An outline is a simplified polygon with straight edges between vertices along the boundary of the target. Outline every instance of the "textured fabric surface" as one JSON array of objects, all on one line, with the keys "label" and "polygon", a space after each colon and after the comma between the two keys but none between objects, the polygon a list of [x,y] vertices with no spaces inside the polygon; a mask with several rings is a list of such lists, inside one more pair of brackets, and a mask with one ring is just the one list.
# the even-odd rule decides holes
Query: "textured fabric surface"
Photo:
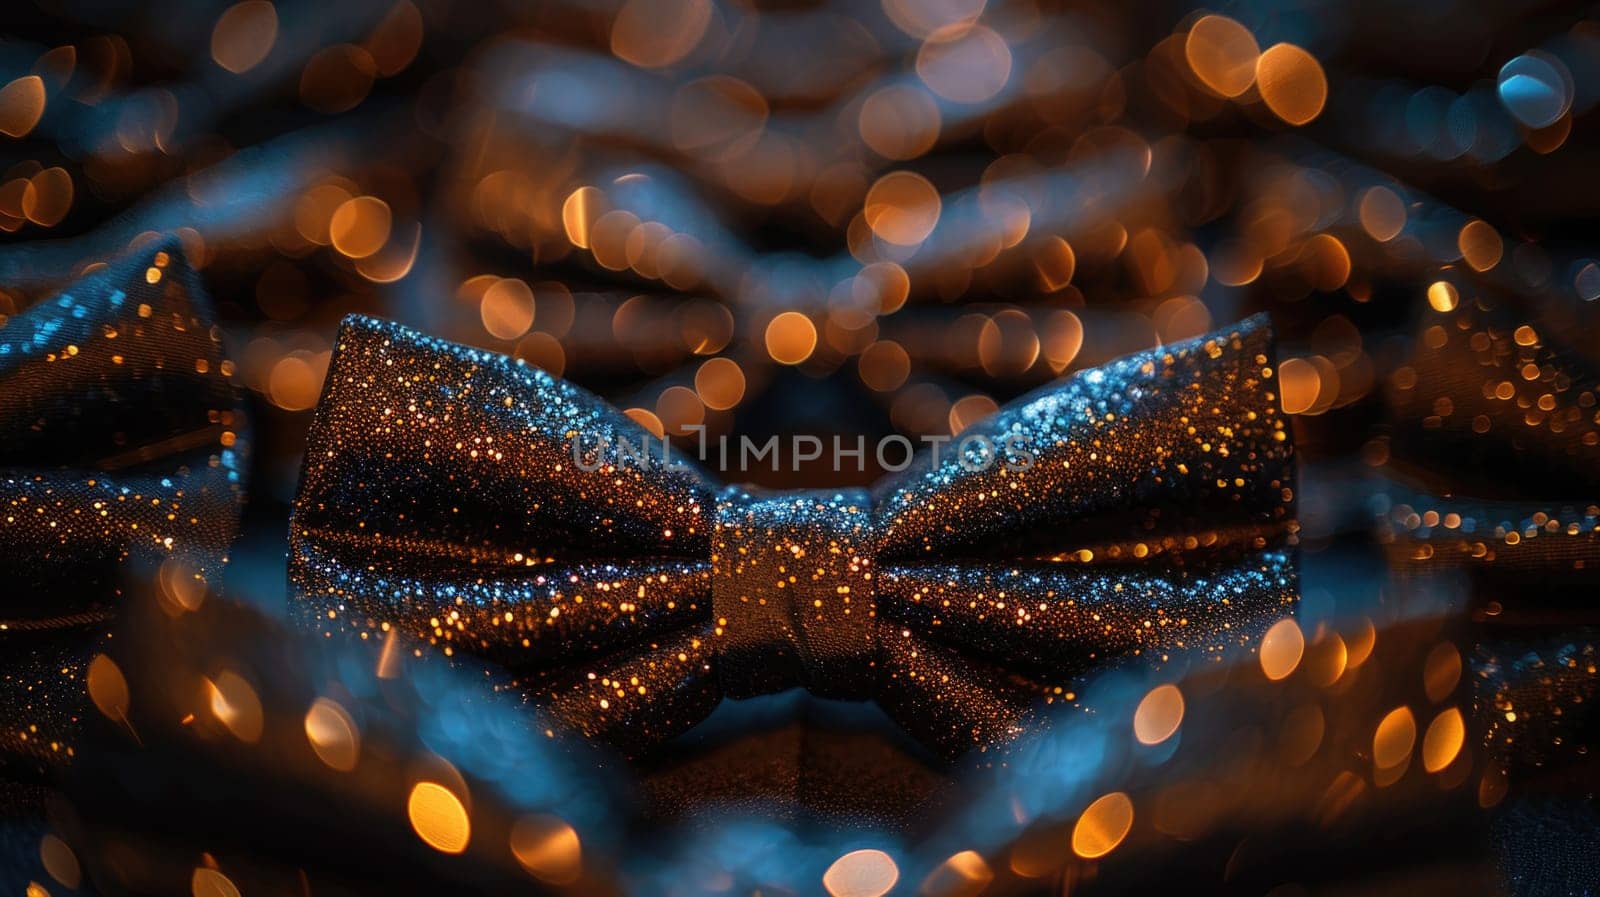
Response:
[{"label": "textured fabric surface", "polygon": [[175,603],[196,600],[219,575],[237,529],[244,492],[245,421],[208,301],[176,241],[158,241],[81,277],[62,291],[7,319],[0,331],[0,566],[0,702],[0,750],[15,775],[32,777],[70,758],[78,721],[88,705],[85,683],[88,662],[109,632],[129,576],[151,577]]},{"label": "textured fabric surface", "polygon": [[[1036,706],[1078,702],[1082,675],[1134,659],[1155,666],[1179,651],[1219,656],[1251,643],[1298,600],[1292,543],[1293,447],[1277,401],[1269,325],[1259,316],[1226,331],[1127,357],[1033,393],[972,428],[942,457],[927,455],[866,493],[753,494],[719,487],[698,469],[670,461],[635,423],[577,387],[500,356],[455,345],[372,319],[351,318],[342,329],[313,431],[291,530],[290,581],[301,616],[315,631],[385,637],[487,656],[517,672],[516,688],[583,734],[633,752],[677,734],[707,716],[721,695],[749,695],[802,685],[825,695],[873,696],[911,734],[946,755],[995,747],[1023,733]],[[790,607],[780,616],[718,612],[729,601]],[[648,446],[642,462],[618,454],[619,445]],[[835,633],[844,648],[818,651]]]}]

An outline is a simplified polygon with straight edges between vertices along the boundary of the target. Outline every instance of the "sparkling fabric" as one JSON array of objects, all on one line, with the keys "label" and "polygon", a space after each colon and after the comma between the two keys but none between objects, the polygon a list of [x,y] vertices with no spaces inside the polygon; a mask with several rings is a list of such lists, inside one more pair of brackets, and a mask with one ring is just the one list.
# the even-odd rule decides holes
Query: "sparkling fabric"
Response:
[{"label": "sparkling fabric", "polygon": [[1464,611],[1474,620],[1479,639],[1470,660],[1475,711],[1485,744],[1501,766],[1521,772],[1586,764],[1600,734],[1596,701],[1600,696],[1600,624],[1589,601],[1600,575],[1600,508],[1590,505],[1552,503],[1546,506],[1464,499],[1445,499],[1393,489],[1394,503],[1380,519],[1379,539],[1388,544],[1397,573],[1414,586],[1419,580],[1441,580],[1454,586],[1449,593],[1466,595]]},{"label": "sparkling fabric", "polygon": [[1480,643],[1473,659],[1475,703],[1483,723],[1483,736],[1492,753],[1507,767],[1568,769],[1589,763],[1592,752],[1600,748],[1600,717],[1594,706],[1600,699],[1600,626],[1572,626],[1555,633],[1546,629],[1517,632],[1499,632],[1495,638]]},{"label": "sparkling fabric", "polygon": [[758,498],[741,489],[731,489],[718,499],[713,550],[713,605],[724,694],[736,698],[783,690],[797,683],[824,697],[867,699],[873,694],[877,645],[873,572],[867,544],[871,531],[871,497],[863,490],[815,493],[799,492]]},{"label": "sparkling fabric", "polygon": [[[302,617],[319,630],[487,656],[512,672],[505,683],[584,734],[636,752],[702,720],[721,698],[803,686],[823,694],[873,698],[914,737],[947,755],[999,745],[1027,730],[1038,703],[1080,702],[1084,675],[1133,659],[1158,665],[1179,654],[1218,657],[1251,643],[1295,605],[1293,442],[1277,401],[1270,330],[1263,316],[1214,334],[1131,356],[1043,388],[969,428],[939,457],[925,456],[870,491],[760,495],[720,486],[594,396],[509,358],[437,340],[392,323],[354,316],[343,324],[311,435],[291,529],[290,581]],[[644,462],[601,447],[643,444]]]},{"label": "sparkling fabric", "polygon": [[1600,384],[1591,357],[1565,340],[1578,332],[1556,304],[1529,309],[1479,296],[1449,309],[1426,312],[1410,358],[1391,376],[1388,392],[1393,424],[1391,465],[1409,484],[1387,488],[1377,532],[1407,593],[1430,587],[1457,597],[1471,620],[1475,644],[1468,656],[1474,725],[1502,790],[1509,784],[1512,796],[1491,811],[1494,849],[1507,891],[1519,894],[1588,893],[1597,827],[1590,796],[1595,749],[1600,742],[1600,620],[1592,602],[1600,573],[1600,477],[1595,476],[1600,450]]},{"label": "sparkling fabric", "polygon": [[1600,505],[1576,502],[1518,502],[1439,497],[1408,490],[1390,489],[1391,506],[1381,517],[1379,539],[1388,545],[1402,569],[1412,572],[1464,572],[1487,586],[1481,592],[1496,604],[1495,615],[1507,614],[1540,622],[1552,622],[1556,615],[1588,614],[1576,596],[1560,597],[1565,590],[1591,587],[1600,573]]},{"label": "sparkling fabric", "polygon": [[0,559],[0,754],[23,772],[45,768],[72,754],[77,720],[86,706],[85,666],[111,625],[128,574],[155,575],[171,600],[181,602],[204,592],[207,581],[217,581],[240,516],[244,416],[205,296],[175,241],[161,241],[92,271],[59,293],[8,319],[0,330],[0,536],[7,548]]},{"label": "sparkling fabric", "polygon": [[1393,420],[1393,464],[1441,493],[1467,492],[1487,498],[1542,498],[1600,497],[1600,379],[1588,357],[1564,341],[1561,330],[1505,303],[1481,297],[1465,300],[1448,312],[1426,311],[1410,358],[1390,376],[1387,394]]},{"label": "sparkling fabric", "polygon": [[1592,599],[1600,577],[1600,379],[1593,358],[1574,337],[1582,332],[1565,305],[1481,294],[1424,313],[1409,359],[1391,376],[1388,392],[1394,426],[1391,466],[1412,486],[1387,488],[1377,536],[1389,547],[1393,568],[1412,586],[1422,577],[1446,583],[1446,593],[1463,595],[1478,636],[1471,660],[1475,709],[1485,745],[1518,784],[1588,764],[1600,731],[1594,700],[1599,691],[1600,620]]},{"label": "sparkling fabric", "polygon": [[[1390,488],[1378,531],[1402,577],[1438,577],[1457,584],[1477,627],[1479,641],[1472,657],[1475,705],[1483,738],[1499,762],[1519,777],[1585,762],[1600,728],[1592,703],[1600,687],[1595,665],[1600,623],[1591,600],[1600,570],[1600,483],[1595,473],[1600,431],[1596,424],[1599,381],[1589,357],[1564,341],[1561,328],[1507,302],[1475,297],[1451,309],[1426,313],[1410,359],[1391,379],[1389,399],[1395,413],[1394,466],[1404,477],[1445,495],[1397,487]],[[1490,479],[1473,472],[1496,470]]]},{"label": "sparkling fabric", "polygon": [[1504,858],[1499,871],[1506,893],[1536,897],[1551,895],[1585,895],[1600,892],[1600,865],[1593,860],[1595,846],[1600,836],[1600,808],[1592,791],[1575,787],[1566,795],[1540,795],[1512,800],[1495,814],[1492,830],[1494,846]]}]

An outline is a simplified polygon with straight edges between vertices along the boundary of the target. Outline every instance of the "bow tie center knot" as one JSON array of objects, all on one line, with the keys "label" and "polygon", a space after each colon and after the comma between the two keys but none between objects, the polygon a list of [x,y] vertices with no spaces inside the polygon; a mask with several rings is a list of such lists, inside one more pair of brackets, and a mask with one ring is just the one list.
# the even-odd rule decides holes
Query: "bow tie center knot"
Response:
[{"label": "bow tie center knot", "polygon": [[876,664],[874,574],[869,550],[871,499],[866,490],[812,491],[765,497],[730,489],[718,500],[712,544],[714,635],[724,693],[736,699],[803,686],[819,696],[863,700],[872,695]]}]

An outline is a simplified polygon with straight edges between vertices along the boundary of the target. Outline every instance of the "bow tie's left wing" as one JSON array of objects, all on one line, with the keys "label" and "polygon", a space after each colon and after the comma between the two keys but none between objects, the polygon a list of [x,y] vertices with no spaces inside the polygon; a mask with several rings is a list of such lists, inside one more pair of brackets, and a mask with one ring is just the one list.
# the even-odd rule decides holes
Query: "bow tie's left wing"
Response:
[{"label": "bow tie's left wing", "polygon": [[954,749],[1014,735],[1025,696],[1073,700],[1077,677],[1139,655],[1157,661],[1193,649],[1215,654],[1252,643],[1274,620],[1291,613],[1298,596],[1292,549],[1294,471],[1291,432],[1278,403],[1270,329],[1263,315],[1222,332],[1130,356],[1033,393],[958,435],[938,459],[928,456],[878,488],[877,596],[885,668],[880,677],[881,700],[928,740]]},{"label": "bow tie's left wing", "polygon": [[668,465],[660,442],[594,395],[508,357],[436,339],[396,324],[354,315],[343,323],[311,434],[291,525],[290,585],[300,617],[319,630],[350,632],[381,640],[397,635],[415,643],[482,656],[513,671],[513,688],[554,708],[556,715],[613,744],[647,743],[697,722],[718,699],[710,656],[709,516],[715,493],[694,467]]}]

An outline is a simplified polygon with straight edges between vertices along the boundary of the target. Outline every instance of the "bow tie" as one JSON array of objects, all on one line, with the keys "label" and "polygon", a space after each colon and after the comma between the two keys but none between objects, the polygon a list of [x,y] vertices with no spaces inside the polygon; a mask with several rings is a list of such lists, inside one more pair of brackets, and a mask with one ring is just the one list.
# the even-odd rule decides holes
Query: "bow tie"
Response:
[{"label": "bow tie", "polygon": [[[1139,353],[1042,388],[963,431],[939,459],[925,455],[871,489],[765,493],[718,484],[696,467],[671,458],[630,419],[582,389],[506,357],[434,339],[393,323],[355,316],[343,323],[311,433],[291,527],[290,579],[297,606],[312,627],[382,639],[404,636],[499,663],[512,673],[506,683],[582,734],[637,752],[704,719],[718,701],[802,686],[827,697],[874,700],[911,735],[946,755],[999,744],[1025,731],[1039,702],[1078,703],[1082,677],[1137,657],[1157,665],[1181,654],[1215,657],[1250,643],[1295,605],[1292,441],[1277,401],[1269,324],[1261,315],[1209,336]],[[644,445],[644,461],[599,447]]]},{"label": "bow tie", "polygon": [[0,535],[7,549],[0,558],[0,647],[0,749],[49,762],[66,756],[83,702],[84,668],[108,622],[128,568],[158,573],[164,592],[175,601],[199,600],[208,580],[219,584],[222,560],[238,524],[242,501],[240,432],[245,422],[204,293],[175,240],[162,240],[85,274],[58,293],[9,318],[0,329]]}]

